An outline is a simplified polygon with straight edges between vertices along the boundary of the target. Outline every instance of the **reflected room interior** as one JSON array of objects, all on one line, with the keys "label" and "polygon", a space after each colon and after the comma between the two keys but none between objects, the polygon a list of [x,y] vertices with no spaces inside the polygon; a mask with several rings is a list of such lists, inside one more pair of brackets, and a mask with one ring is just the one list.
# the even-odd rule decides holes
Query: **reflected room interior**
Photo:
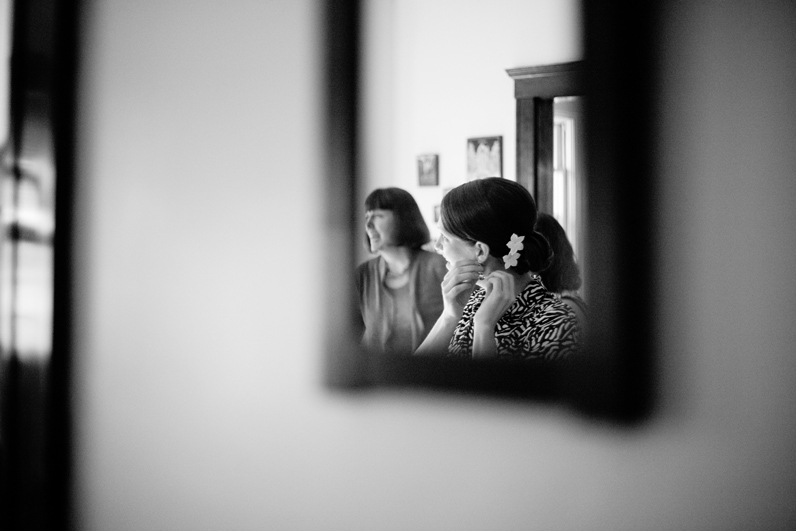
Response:
[{"label": "reflected room interior", "polygon": [[[376,188],[399,187],[413,195],[432,234],[426,249],[433,250],[441,200],[449,190],[474,178],[466,153],[473,141],[498,139],[501,162],[491,170],[493,176],[516,181],[530,191],[539,211],[553,215],[562,226],[571,242],[583,281],[580,292],[595,317],[582,337],[584,362],[565,370],[555,366],[507,367],[499,363],[475,362],[457,366],[410,356],[401,359],[356,349],[358,345],[333,346],[329,361],[332,385],[377,388],[404,388],[413,386],[580,404],[575,408],[617,412],[625,406],[628,380],[633,393],[645,394],[645,355],[633,355],[639,365],[625,364],[626,341],[643,346],[646,327],[640,324],[628,335],[633,320],[616,318],[628,308],[627,294],[618,290],[611,267],[623,261],[623,253],[632,251],[618,240],[620,218],[637,226],[645,195],[639,192],[636,205],[617,214],[617,184],[625,178],[613,155],[637,148],[631,157],[645,158],[643,128],[637,128],[635,141],[613,126],[614,117],[594,109],[609,109],[617,95],[602,88],[617,81],[602,64],[601,48],[587,46],[587,42],[611,43],[591,31],[591,41],[582,25],[596,22],[602,15],[574,9],[567,24],[573,34],[552,36],[562,39],[560,62],[534,63],[511,54],[512,46],[489,43],[458,49],[455,45],[473,40],[450,29],[443,38],[433,27],[445,17],[443,3],[431,2],[421,14],[414,2],[394,2],[390,12],[377,2],[361,2],[358,27],[342,62],[353,64],[346,82],[358,84],[357,98],[349,99],[348,114],[334,113],[330,121],[356,139],[348,154],[352,159],[344,181],[355,192],[349,197],[353,268],[374,256],[363,246],[365,197]],[[433,179],[419,171],[419,160],[434,156],[435,172]],[[590,131],[601,130],[602,140],[591,142]],[[644,398],[629,408],[644,411]],[[641,177],[635,187],[641,191],[648,177]],[[643,285],[646,268],[636,269]],[[646,80],[641,76],[632,81],[638,85]],[[612,406],[595,405],[603,399]],[[645,102],[639,101],[640,116]],[[487,19],[484,23],[506,23]]]}]

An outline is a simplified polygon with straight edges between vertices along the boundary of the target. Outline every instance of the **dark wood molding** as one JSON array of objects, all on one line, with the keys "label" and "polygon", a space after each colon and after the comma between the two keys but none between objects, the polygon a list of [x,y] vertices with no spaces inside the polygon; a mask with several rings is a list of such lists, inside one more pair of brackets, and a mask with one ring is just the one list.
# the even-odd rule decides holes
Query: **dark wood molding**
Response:
[{"label": "dark wood molding", "polygon": [[522,149],[521,146],[530,145],[534,145],[535,139],[536,111],[533,99],[518,99],[516,102],[517,116],[516,123],[516,168],[517,182],[526,187],[536,198],[535,187],[536,187],[534,150],[528,149]]},{"label": "dark wood molding", "polygon": [[585,61],[573,62],[507,69],[507,73],[515,82],[515,96],[517,109],[516,160],[516,169],[517,181],[524,185],[532,194],[541,212],[552,212],[553,145],[553,101],[554,97],[584,95]]},{"label": "dark wood molding", "polygon": [[583,89],[584,61],[563,63],[506,69],[507,74],[515,80],[515,99],[550,98],[565,95],[577,95],[582,93]]},{"label": "dark wood molding", "polygon": [[553,98],[534,98],[533,102],[535,110],[535,131],[533,148],[533,155],[535,174],[534,184],[535,182],[534,195],[539,211],[553,213],[553,178],[554,172],[553,155],[554,151],[553,132],[554,121]]}]

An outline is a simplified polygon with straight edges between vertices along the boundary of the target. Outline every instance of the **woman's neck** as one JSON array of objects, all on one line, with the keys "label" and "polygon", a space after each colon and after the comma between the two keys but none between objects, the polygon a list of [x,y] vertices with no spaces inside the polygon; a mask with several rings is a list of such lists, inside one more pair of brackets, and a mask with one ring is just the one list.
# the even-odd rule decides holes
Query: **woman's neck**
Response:
[{"label": "woman's neck", "polygon": [[523,274],[516,273],[513,269],[506,270],[502,261],[490,255],[484,265],[484,276],[488,276],[491,272],[499,270],[507,273],[514,277],[514,295],[517,296],[526,288],[533,278],[533,274],[530,271]]},{"label": "woman's neck", "polygon": [[408,271],[414,254],[414,250],[407,247],[390,247],[379,252],[380,256],[384,259],[387,265],[387,272],[394,276],[403,274]]}]

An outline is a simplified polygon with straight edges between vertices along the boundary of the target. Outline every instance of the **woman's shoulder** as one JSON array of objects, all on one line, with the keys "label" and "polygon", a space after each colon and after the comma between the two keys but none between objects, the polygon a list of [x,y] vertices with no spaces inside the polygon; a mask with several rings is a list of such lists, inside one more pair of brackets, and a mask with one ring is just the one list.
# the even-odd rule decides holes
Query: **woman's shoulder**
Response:
[{"label": "woman's shoulder", "polygon": [[559,299],[546,289],[540,279],[534,278],[525,288],[521,293],[519,297],[522,305],[529,308],[545,308],[552,305],[561,304]]},{"label": "woman's shoulder", "polygon": [[576,307],[585,313],[587,310],[587,305],[584,299],[576,292],[566,291],[561,293],[560,297],[563,302],[571,307]]},{"label": "woman's shoulder", "polygon": [[546,289],[541,283],[532,282],[522,293],[520,311],[525,319],[528,319],[538,324],[552,325],[568,320],[574,316],[568,306],[557,296]]},{"label": "woman's shoulder", "polygon": [[586,302],[576,293],[567,293],[565,292],[561,294],[561,300],[574,314],[581,325],[586,323],[588,316],[588,307]]},{"label": "woman's shoulder", "polygon": [[367,260],[359,264],[356,269],[356,277],[359,282],[363,280],[371,277],[378,276],[378,272],[379,262],[381,258],[377,256],[377,257]]},{"label": "woman's shoulder", "polygon": [[577,347],[579,332],[577,317],[573,310],[556,295],[548,291],[542,286],[541,290],[531,290],[532,300],[526,309],[524,325],[518,333],[526,340],[535,345],[532,350],[536,351],[540,356],[549,361],[567,358]]},{"label": "woman's shoulder", "polygon": [[440,263],[445,264],[445,260],[443,256],[435,251],[430,251],[422,249],[417,251],[417,258],[423,262],[434,263]]},{"label": "woman's shoulder", "polygon": [[357,270],[364,270],[368,269],[377,268],[380,259],[379,255],[375,257],[362,262],[357,266]]},{"label": "woman's shoulder", "polygon": [[417,253],[416,260],[420,267],[442,272],[443,276],[447,272],[446,261],[443,256],[435,252],[426,251],[421,249]]}]

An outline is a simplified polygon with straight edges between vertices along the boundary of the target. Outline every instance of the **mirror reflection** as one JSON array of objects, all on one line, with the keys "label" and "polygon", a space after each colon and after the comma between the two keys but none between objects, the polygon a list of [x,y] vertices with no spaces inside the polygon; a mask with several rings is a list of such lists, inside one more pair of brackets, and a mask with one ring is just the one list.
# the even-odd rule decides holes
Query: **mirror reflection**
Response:
[{"label": "mirror reflection", "polygon": [[416,201],[408,191],[395,187],[376,189],[365,199],[365,220],[366,242],[371,253],[377,256],[360,265],[357,270],[356,285],[358,290],[362,320],[362,343],[367,350],[396,354],[412,354],[425,339],[444,309],[441,286],[447,272],[445,259],[433,250],[427,250],[430,234]]},{"label": "mirror reflection", "polygon": [[[364,169],[359,185],[362,251],[358,258],[357,281],[362,343],[370,351],[411,356],[437,356],[494,359],[565,360],[577,354],[586,321],[587,299],[580,257],[585,246],[584,215],[585,179],[581,154],[582,98],[564,89],[548,98],[550,125],[534,133],[547,136],[549,175],[524,178],[521,167],[537,144],[522,134],[519,101],[507,70],[569,61],[580,58],[579,2],[528,3],[500,0],[485,11],[453,10],[443,2],[402,0],[391,3],[365,2],[363,128],[360,158]],[[481,152],[488,161],[474,171],[472,154]],[[514,38],[488,39],[495,27]],[[545,180],[544,201],[539,201],[539,181]],[[522,55],[549,60],[517,62]],[[528,38],[530,25],[541,31]]]},{"label": "mirror reflection", "polygon": [[376,189],[365,200],[366,240],[371,253],[378,255],[357,267],[357,285],[363,326],[362,343],[368,350],[390,354],[452,357],[483,360],[498,359],[558,362],[576,357],[586,316],[586,302],[577,294],[581,284],[579,269],[565,231],[553,215],[538,213],[530,192],[519,183],[498,177],[487,177],[467,182],[450,190],[442,200],[433,252],[426,250],[429,232],[410,193],[395,187]]},{"label": "mirror reflection", "polygon": [[[586,277],[583,268],[584,264],[580,257],[584,256],[586,243],[585,210],[586,179],[585,174],[583,135],[584,123],[583,96],[561,96],[553,99],[553,191],[552,211],[550,213],[561,226],[572,250],[573,259],[578,265],[581,281],[579,289],[581,297],[585,297],[586,290],[582,279]],[[561,252],[570,253],[565,247]]]}]

